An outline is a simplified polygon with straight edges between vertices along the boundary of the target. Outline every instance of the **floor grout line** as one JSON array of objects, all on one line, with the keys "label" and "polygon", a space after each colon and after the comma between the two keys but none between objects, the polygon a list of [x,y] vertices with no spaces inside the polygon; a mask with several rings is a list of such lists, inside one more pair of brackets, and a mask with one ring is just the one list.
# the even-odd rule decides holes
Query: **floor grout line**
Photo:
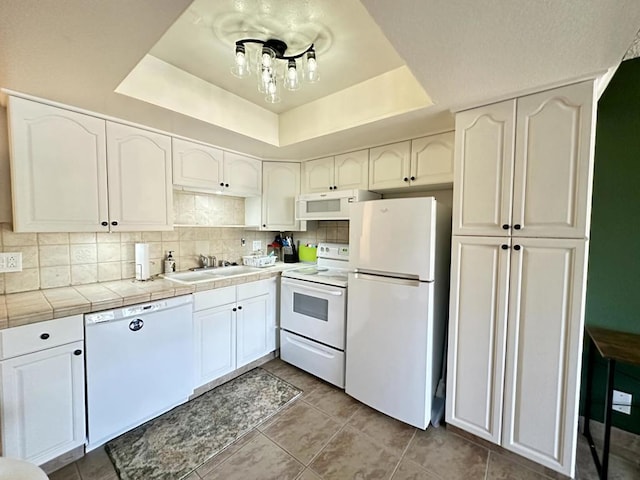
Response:
[{"label": "floor grout line", "polygon": [[391,480],[395,474],[396,473],[410,446],[417,433],[417,429],[414,429],[413,433],[410,440],[409,441],[402,452],[398,461],[390,476]]}]

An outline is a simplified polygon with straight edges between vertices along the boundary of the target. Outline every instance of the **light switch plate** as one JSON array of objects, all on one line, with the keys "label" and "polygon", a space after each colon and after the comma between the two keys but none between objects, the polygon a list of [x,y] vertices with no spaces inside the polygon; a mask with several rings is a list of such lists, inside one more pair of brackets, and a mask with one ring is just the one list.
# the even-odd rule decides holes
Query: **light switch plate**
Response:
[{"label": "light switch plate", "polygon": [[18,272],[22,271],[22,252],[5,252],[0,254],[0,273],[7,272]]},{"label": "light switch plate", "polygon": [[613,392],[612,410],[616,411],[630,415],[631,413],[632,396],[631,394],[615,390]]}]

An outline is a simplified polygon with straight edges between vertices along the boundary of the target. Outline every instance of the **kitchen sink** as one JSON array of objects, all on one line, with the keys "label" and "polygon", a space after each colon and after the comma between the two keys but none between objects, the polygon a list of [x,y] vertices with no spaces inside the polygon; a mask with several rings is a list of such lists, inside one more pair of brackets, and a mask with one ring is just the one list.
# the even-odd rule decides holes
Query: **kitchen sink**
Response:
[{"label": "kitchen sink", "polygon": [[206,282],[238,275],[248,274],[258,272],[262,268],[238,265],[239,266],[230,266],[198,271],[190,271],[166,274],[162,275],[165,279],[180,283],[189,284],[194,284]]}]

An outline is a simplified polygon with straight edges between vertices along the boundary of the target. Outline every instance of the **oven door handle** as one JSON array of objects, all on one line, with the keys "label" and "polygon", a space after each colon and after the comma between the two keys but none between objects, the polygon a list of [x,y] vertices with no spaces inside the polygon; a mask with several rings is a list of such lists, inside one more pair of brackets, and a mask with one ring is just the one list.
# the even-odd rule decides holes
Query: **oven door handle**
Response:
[{"label": "oven door handle", "polygon": [[315,347],[309,345],[293,338],[288,335],[284,338],[290,343],[299,347],[300,348],[327,358],[334,358],[335,356],[325,351]]},{"label": "oven door handle", "polygon": [[283,285],[287,285],[292,287],[299,288],[305,290],[313,291],[334,296],[343,296],[343,291],[332,290],[304,285],[298,282],[294,283],[286,280],[287,279],[282,279],[281,282]]}]

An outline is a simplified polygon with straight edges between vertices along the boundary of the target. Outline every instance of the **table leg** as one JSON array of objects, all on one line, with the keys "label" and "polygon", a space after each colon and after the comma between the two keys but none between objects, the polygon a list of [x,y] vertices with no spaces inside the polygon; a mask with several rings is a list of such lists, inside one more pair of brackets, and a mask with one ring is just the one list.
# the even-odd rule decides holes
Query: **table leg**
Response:
[{"label": "table leg", "polygon": [[608,359],[607,386],[607,395],[605,405],[605,426],[602,465],[601,480],[607,480],[608,476],[608,464],[609,458],[610,438],[612,414],[612,405],[614,385],[615,366],[616,362],[614,360]]},{"label": "table leg", "polygon": [[594,442],[591,434],[589,421],[590,417],[592,401],[592,388],[595,359],[595,352],[596,348],[593,340],[589,337],[588,349],[587,366],[585,409],[585,414],[584,435],[587,439],[599,479],[602,478],[602,468]]}]

